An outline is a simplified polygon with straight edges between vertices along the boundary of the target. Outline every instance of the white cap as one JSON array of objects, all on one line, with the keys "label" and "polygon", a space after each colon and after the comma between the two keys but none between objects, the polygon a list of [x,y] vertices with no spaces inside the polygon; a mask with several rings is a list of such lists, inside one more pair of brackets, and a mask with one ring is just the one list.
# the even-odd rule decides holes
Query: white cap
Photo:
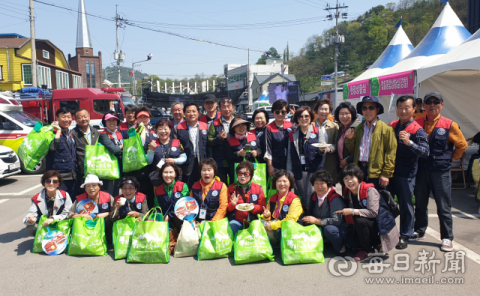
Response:
[{"label": "white cap", "polygon": [[99,179],[96,175],[90,174],[88,174],[85,179],[84,185],[83,183],[80,187],[80,188],[84,188],[86,184],[96,184],[103,185],[103,182],[99,180]]}]

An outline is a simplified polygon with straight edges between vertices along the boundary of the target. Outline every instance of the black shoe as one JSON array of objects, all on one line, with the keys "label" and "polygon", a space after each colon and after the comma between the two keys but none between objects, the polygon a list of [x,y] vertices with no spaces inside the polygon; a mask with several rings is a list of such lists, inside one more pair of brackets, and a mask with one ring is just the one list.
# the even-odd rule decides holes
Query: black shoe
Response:
[{"label": "black shoe", "polygon": [[401,236],[398,245],[397,243],[396,249],[403,250],[401,249],[406,249],[408,246],[408,238],[402,237]]}]

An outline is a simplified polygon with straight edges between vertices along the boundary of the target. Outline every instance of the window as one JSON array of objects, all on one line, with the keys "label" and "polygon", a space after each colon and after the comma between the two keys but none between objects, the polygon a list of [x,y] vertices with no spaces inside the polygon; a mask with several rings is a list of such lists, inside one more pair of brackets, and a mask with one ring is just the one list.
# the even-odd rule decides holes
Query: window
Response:
[{"label": "window", "polygon": [[22,64],[22,79],[25,85],[32,85],[32,69],[31,64]]},{"label": "window", "polygon": [[43,53],[43,58],[48,59],[50,59],[50,55],[48,51],[44,50],[42,51]]},{"label": "window", "polygon": [[0,80],[3,80],[3,72],[2,69],[3,71],[3,66],[0,66]]},{"label": "window", "polygon": [[68,89],[69,87],[69,80],[68,73],[57,70],[56,71],[57,89]]},{"label": "window", "polygon": [[73,89],[74,88],[81,88],[83,85],[82,81],[82,77],[78,75],[74,75],[72,74]]},{"label": "window", "polygon": [[86,50],[86,54],[90,53],[89,52],[89,50]]},{"label": "window", "polygon": [[50,68],[38,65],[37,68],[38,83],[39,87],[42,87],[42,85],[47,85],[47,88],[51,89],[52,88],[51,77],[51,70]]},{"label": "window", "polygon": [[31,127],[33,128],[37,122],[41,121],[40,119],[34,116],[27,113],[21,112],[17,112],[19,113],[9,113],[10,116],[14,119],[29,127]]},{"label": "window", "polygon": [[92,87],[94,88],[96,87],[95,78],[95,69],[94,62],[89,63],[91,64],[91,71],[92,83]]},{"label": "window", "polygon": [[62,101],[60,102],[60,106],[59,108],[65,107],[66,108],[74,114],[77,109],[79,109],[79,101]]},{"label": "window", "polygon": [[0,116],[0,130],[21,130],[21,129],[18,125],[13,122],[2,116]]},{"label": "window", "polygon": [[120,107],[119,101],[117,100],[94,100],[94,111],[99,113],[104,114],[112,110],[113,111],[120,115],[120,119],[123,120],[123,113]]},{"label": "window", "polygon": [[87,86],[89,89],[90,85],[90,70],[89,63],[87,60],[86,65],[86,76]]}]

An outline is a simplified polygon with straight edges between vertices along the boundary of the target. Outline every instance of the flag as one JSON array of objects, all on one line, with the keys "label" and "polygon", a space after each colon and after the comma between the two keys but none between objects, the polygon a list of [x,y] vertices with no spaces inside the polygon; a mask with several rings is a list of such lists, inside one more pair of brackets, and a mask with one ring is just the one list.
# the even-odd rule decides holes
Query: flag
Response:
[{"label": "flag", "polygon": [[403,16],[402,16],[399,21],[396,25],[395,27],[397,28],[401,26],[402,24],[402,22]]},{"label": "flag", "polygon": [[442,0],[440,4],[441,7],[443,4],[443,3],[447,3],[449,1],[447,0]]},{"label": "flag", "polygon": [[129,76],[133,76],[134,72],[133,74],[133,71],[130,71],[129,74]]}]

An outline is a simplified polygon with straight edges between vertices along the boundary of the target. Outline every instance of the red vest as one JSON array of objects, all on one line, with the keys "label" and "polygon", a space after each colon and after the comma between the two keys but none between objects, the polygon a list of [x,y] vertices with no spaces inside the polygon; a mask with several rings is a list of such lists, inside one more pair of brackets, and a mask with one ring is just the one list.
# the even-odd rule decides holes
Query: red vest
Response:
[{"label": "red vest", "polygon": [[[414,121],[411,123],[410,123],[404,131],[411,134],[416,134],[417,130],[423,127],[419,125],[418,122]],[[390,123],[390,126],[394,127],[392,128],[395,129],[396,129],[397,123],[398,125],[399,120],[395,120]]]},{"label": "red vest", "polygon": [[[327,195],[328,206],[329,204],[329,207],[334,198],[338,197],[342,198],[341,197],[335,190],[336,189],[330,189]],[[316,202],[317,200],[317,194],[314,192],[311,197],[312,200]]]},{"label": "red vest", "polygon": [[[374,187],[374,184],[370,183],[366,183],[362,181],[360,185],[360,189],[359,194],[360,204],[363,200],[367,199],[367,192],[369,188]],[[348,224],[354,224],[352,215],[345,215],[345,219]],[[350,191],[346,188],[345,189],[345,197],[348,201],[350,199],[349,195]]]},{"label": "red vest", "polygon": [[[289,207],[295,198],[298,198],[297,194],[296,196],[292,191],[289,191],[283,203],[282,208],[279,213],[279,217],[273,217],[280,220],[282,220],[285,218],[288,213]],[[270,209],[274,209],[272,210],[274,211],[271,210],[272,216],[272,218],[275,211],[275,206],[277,202],[277,199],[279,199],[278,192],[271,197],[269,201],[270,203]]]},{"label": "red vest", "polygon": [[199,206],[205,205],[207,213],[206,214],[206,221],[211,220],[215,215],[218,209],[219,205],[219,196],[223,187],[224,183],[220,181],[215,180],[205,198],[205,201],[203,198],[202,186],[200,185],[201,180],[195,182],[192,188],[192,197],[197,200]]}]

